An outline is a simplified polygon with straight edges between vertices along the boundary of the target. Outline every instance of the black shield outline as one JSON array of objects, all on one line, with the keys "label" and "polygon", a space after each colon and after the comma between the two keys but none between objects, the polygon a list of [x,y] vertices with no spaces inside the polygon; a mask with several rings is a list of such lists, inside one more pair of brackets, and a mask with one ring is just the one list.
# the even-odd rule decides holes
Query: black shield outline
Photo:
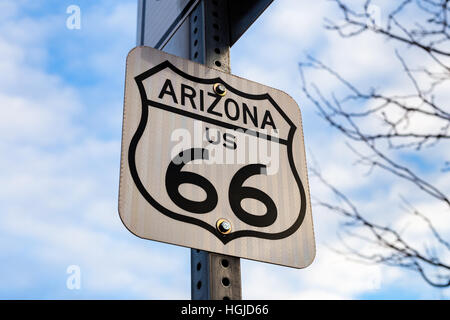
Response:
[{"label": "black shield outline", "polygon": [[[219,77],[208,79],[199,78],[188,74],[180,70],[167,60],[142,73],[134,78],[138,87],[141,99],[141,107],[142,109],[140,122],[131,140],[128,151],[128,160],[130,172],[134,182],[143,197],[157,210],[166,216],[179,221],[196,225],[208,231],[214,235],[225,245],[232,240],[243,237],[252,237],[273,240],[277,240],[285,238],[291,235],[299,229],[305,217],[306,211],[306,194],[298,173],[295,166],[292,150],[293,139],[297,128],[294,124],[272,98],[268,93],[257,95],[244,93],[230,86]],[[157,202],[149,193],[141,181],[138,174],[136,164],[136,152],[138,144],[145,130],[148,120],[150,107],[143,82],[150,77],[167,68],[168,68],[185,79],[202,84],[211,84],[220,83],[224,85],[227,89],[235,94],[251,100],[268,100],[281,115],[290,126],[287,142],[287,150],[289,163],[300,193],[301,203],[300,211],[294,224],[284,231],[276,233],[272,233],[250,230],[243,230],[232,232],[228,234],[222,234],[213,226],[199,219],[174,212],[166,208]]]}]

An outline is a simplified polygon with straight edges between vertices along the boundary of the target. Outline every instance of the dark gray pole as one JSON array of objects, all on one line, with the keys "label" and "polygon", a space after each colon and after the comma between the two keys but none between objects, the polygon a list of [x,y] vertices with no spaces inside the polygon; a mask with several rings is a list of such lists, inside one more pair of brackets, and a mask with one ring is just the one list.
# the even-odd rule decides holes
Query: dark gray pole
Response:
[{"label": "dark gray pole", "polygon": [[[139,0],[138,7],[137,45],[148,45],[172,54],[204,64],[209,67],[226,72],[230,72],[230,60],[229,56],[230,46],[229,15],[228,0],[211,0],[189,1],[187,6],[186,18],[181,14],[179,23],[174,25],[167,36],[160,38],[153,32],[166,21],[165,2],[154,0]],[[240,259],[238,258],[191,249],[191,299],[196,300],[220,300],[224,299],[241,300],[241,282]],[[173,1],[176,6],[179,0],[163,0],[167,1]]]},{"label": "dark gray pole", "polygon": [[[228,4],[226,0],[201,0],[199,4],[190,15],[190,59],[212,68],[230,73],[230,59],[229,55],[230,47],[228,18]],[[228,299],[237,300],[241,300],[241,283],[240,258],[233,257],[191,249],[191,298],[194,300],[203,300],[207,299],[216,300]]]}]

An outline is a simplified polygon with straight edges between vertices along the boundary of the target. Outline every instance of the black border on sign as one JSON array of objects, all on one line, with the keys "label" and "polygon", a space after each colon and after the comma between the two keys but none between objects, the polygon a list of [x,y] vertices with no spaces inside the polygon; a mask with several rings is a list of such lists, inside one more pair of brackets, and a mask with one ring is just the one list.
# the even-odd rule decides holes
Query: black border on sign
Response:
[{"label": "black border on sign", "polygon": [[[272,98],[268,93],[257,95],[250,94],[242,92],[232,87],[223,81],[220,77],[209,79],[198,78],[181,71],[167,60],[135,77],[141,98],[141,105],[142,109],[141,118],[137,129],[130,142],[128,153],[128,160],[131,175],[138,189],[144,198],[157,210],[168,217],[180,221],[196,225],[205,229],[213,234],[224,244],[241,237],[253,237],[272,240],[276,240],[285,238],[293,234],[301,225],[304,219],[306,211],[306,194],[298,173],[295,166],[292,149],[292,145],[295,132],[297,128],[294,124]],[[138,174],[136,164],[136,152],[138,144],[145,130],[148,120],[150,104],[145,91],[143,81],[166,68],[168,68],[185,79],[202,84],[210,84],[221,83],[230,91],[245,98],[255,100],[268,100],[282,116],[290,126],[287,142],[287,150],[289,163],[300,193],[301,203],[300,211],[294,224],[284,231],[276,233],[270,233],[251,230],[242,230],[223,235],[213,226],[199,219],[174,212],[164,207],[155,200],[148,192],[141,181]]]}]

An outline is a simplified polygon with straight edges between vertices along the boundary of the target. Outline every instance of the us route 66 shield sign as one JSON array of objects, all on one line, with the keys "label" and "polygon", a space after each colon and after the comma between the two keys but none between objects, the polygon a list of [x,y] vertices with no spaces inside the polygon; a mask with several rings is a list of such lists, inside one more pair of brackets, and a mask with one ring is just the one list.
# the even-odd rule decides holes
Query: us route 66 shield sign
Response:
[{"label": "us route 66 shield sign", "polygon": [[136,47],[127,57],[119,198],[119,212],[123,223],[132,233],[140,237],[207,251],[299,268],[307,267],[314,260],[315,248],[300,109],[294,100],[284,92],[244,79],[147,47]]}]

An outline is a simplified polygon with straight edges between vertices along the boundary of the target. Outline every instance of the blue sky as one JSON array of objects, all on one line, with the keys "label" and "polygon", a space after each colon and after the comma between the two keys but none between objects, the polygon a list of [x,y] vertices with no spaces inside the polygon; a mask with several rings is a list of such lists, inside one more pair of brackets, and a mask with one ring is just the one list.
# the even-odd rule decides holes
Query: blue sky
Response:
[{"label": "blue sky", "polygon": [[[136,45],[136,1],[0,0],[0,103],[2,110],[0,121],[0,261],[0,298],[87,299],[188,299],[190,295],[189,249],[138,239],[124,228],[117,212],[125,55]],[[404,80],[395,71],[399,63],[390,57],[391,44],[379,39],[364,37],[357,41],[342,40],[323,29],[323,17],[335,14],[335,8],[328,1],[276,0],[231,50],[232,73],[285,91],[294,97],[301,107],[308,160],[317,159],[325,176],[349,194],[375,219],[385,219],[388,210],[393,223],[403,222],[397,196],[411,191],[412,187],[381,173],[365,176],[365,169],[353,167],[354,157],[345,146],[345,140],[324,124],[313,107],[301,93],[297,64],[309,53],[318,57],[363,86],[378,82],[388,86],[403,87]],[[312,208],[317,246],[317,260],[307,269],[299,270],[242,260],[243,297],[247,299],[348,299],[447,298],[450,292],[432,289],[413,273],[383,266],[366,266],[348,260],[332,251],[339,226],[339,218],[319,208]],[[426,174],[434,175],[426,169],[449,155],[447,150],[432,150],[419,158],[415,153],[403,155],[405,161],[416,165]],[[66,29],[66,8],[73,3],[81,7],[81,30]],[[79,265],[81,270],[81,290],[69,290],[66,286],[68,265]],[[333,90],[335,84],[319,73],[310,76],[325,90]],[[331,196],[320,183],[311,180],[311,195],[319,197]],[[419,198],[418,206],[435,209],[437,215],[442,210],[427,199]],[[412,237],[422,237],[423,230],[413,228]],[[449,190],[448,181],[438,182]],[[386,201],[366,201],[381,198]]]}]

